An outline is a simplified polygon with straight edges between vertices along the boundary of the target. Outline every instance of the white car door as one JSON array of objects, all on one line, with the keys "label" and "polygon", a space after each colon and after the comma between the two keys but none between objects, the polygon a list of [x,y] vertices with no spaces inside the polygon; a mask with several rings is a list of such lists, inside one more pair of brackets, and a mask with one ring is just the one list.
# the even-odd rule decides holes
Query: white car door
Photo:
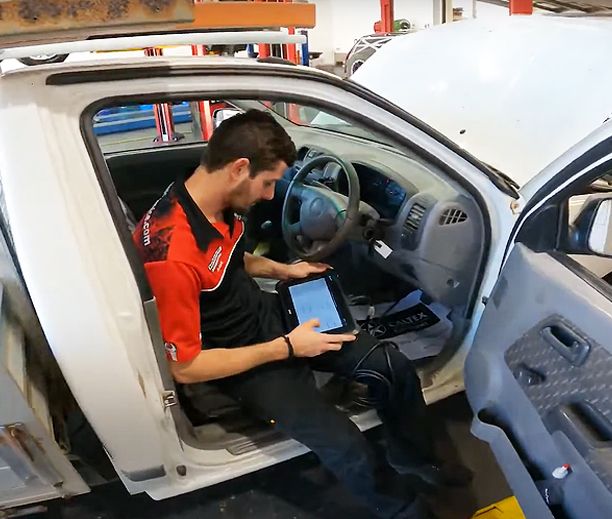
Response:
[{"label": "white car door", "polygon": [[[604,273],[612,271],[612,252],[607,244],[612,196],[609,189],[584,198],[584,193],[595,192],[594,182],[608,175],[612,168],[612,125],[606,124],[550,166],[521,190],[529,200],[515,228],[503,269],[489,298],[465,367],[465,379],[467,394],[475,415],[472,431],[489,443],[508,481],[528,518],[539,519],[558,517],[600,519],[610,518],[612,507],[612,289]],[[576,196],[584,203],[576,219],[569,213]],[[589,258],[598,260],[597,269],[590,268]]]}]

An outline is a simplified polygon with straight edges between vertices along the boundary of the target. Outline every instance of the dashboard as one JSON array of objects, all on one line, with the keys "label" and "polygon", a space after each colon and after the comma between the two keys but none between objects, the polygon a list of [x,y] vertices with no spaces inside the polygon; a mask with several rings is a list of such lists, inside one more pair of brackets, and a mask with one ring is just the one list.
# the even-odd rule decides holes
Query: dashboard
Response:
[{"label": "dashboard", "polygon": [[[375,167],[359,162],[352,162],[360,182],[360,200],[375,209],[382,218],[392,220],[396,218],[405,201],[417,192],[417,188],[410,184],[408,189],[379,171]],[[346,177],[337,163],[330,162],[322,168],[311,172],[309,178],[327,185],[339,193],[348,196],[348,185]],[[324,153],[314,149],[301,149],[298,155],[295,171],[300,168],[302,163]]]},{"label": "dashboard", "polygon": [[[354,163],[360,182],[361,200],[375,209],[383,219],[396,219],[402,205],[408,197],[408,191],[395,181],[390,179],[374,169],[359,163]],[[345,184],[347,180],[342,176]],[[342,192],[342,186],[339,191]]]},{"label": "dashboard", "polygon": [[[437,176],[409,157],[379,149],[343,149],[342,158],[354,166],[360,183],[360,200],[378,213],[377,224],[380,228],[382,239],[392,252],[388,255],[372,254],[365,235],[361,243],[354,243],[353,247],[362,247],[365,261],[417,286],[434,299],[450,307],[461,304],[469,293],[483,247],[483,220],[479,209],[471,196]],[[313,169],[306,179],[324,185],[341,195],[348,196],[348,182],[344,173],[336,162],[330,162],[318,169]],[[308,161],[318,156],[334,154],[312,146],[304,146],[299,149],[296,164],[288,173],[290,177]]]}]

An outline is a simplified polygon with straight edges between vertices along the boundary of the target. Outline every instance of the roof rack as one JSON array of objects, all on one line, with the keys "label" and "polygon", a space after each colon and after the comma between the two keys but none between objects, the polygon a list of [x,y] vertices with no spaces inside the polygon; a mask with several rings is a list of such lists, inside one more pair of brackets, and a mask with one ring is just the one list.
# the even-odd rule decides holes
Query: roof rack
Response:
[{"label": "roof rack", "polygon": [[0,49],[0,59],[21,58],[38,55],[63,54],[78,52],[94,52],[117,51],[139,48],[179,45],[232,45],[251,44],[255,42],[263,44],[301,44],[306,43],[306,36],[299,34],[293,35],[280,31],[236,31],[228,32],[188,33],[120,37],[114,38],[104,38],[23,46]]}]

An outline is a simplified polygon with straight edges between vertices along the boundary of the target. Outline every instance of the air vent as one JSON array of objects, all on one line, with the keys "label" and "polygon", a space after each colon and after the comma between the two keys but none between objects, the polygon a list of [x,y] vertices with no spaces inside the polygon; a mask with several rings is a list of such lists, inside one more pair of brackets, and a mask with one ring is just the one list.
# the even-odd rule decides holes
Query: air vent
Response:
[{"label": "air vent", "polygon": [[307,154],[306,153],[305,159],[309,160],[314,158],[320,155],[322,155],[322,152],[316,149],[310,149]]},{"label": "air vent", "polygon": [[467,220],[468,216],[463,210],[456,208],[450,208],[445,210],[441,216],[439,221],[440,225],[451,225],[461,223]]},{"label": "air vent", "polygon": [[418,230],[424,215],[426,211],[426,207],[418,203],[415,203],[410,210],[410,211],[404,224],[404,229],[407,234],[413,234]]}]

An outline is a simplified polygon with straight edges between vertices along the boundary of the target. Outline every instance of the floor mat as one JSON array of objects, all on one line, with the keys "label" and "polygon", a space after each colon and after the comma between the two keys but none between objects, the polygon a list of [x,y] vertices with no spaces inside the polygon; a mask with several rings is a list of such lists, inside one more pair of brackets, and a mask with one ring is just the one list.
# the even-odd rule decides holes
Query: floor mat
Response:
[{"label": "floor mat", "polygon": [[415,290],[398,301],[374,305],[362,304],[350,304],[351,313],[360,326],[377,338],[393,341],[408,358],[415,360],[438,355],[451,335],[452,331],[452,323],[448,317],[450,310],[440,303],[424,303],[422,290]]}]

